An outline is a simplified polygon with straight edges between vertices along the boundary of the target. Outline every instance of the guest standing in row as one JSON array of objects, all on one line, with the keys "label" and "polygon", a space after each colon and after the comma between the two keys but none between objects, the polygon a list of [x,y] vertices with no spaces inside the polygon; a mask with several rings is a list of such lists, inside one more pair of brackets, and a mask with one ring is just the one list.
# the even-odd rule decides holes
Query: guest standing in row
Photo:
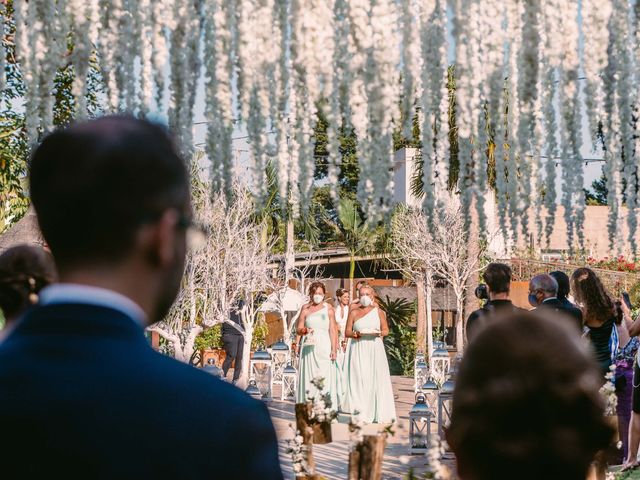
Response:
[{"label": "guest standing in row", "polygon": [[346,327],[346,335],[351,338],[344,365],[345,385],[345,399],[343,405],[343,410],[350,413],[365,423],[390,423],[396,419],[396,415],[393,391],[387,358],[382,338],[388,334],[389,330],[385,314],[374,302],[374,290],[369,286],[363,286],[360,290],[360,301],[358,305],[352,305]]},{"label": "guest standing in row", "polygon": [[578,268],[572,275],[571,280],[573,288],[574,298],[582,310],[584,325],[584,336],[589,339],[594,351],[603,376],[609,372],[609,368],[617,355],[619,346],[618,333],[615,327],[616,311],[614,303],[606,291],[602,283],[593,270],[586,268]]},{"label": "guest standing in row", "polygon": [[349,312],[350,298],[349,291],[345,289],[341,288],[336,291],[336,301],[337,305],[335,309],[335,316],[338,328],[338,351],[337,349],[338,362],[341,367],[343,366],[347,344],[347,339],[345,335],[347,321]]},{"label": "guest standing in row", "polygon": [[340,403],[341,389],[340,369],[336,361],[338,342],[338,327],[336,322],[334,308],[325,302],[326,288],[321,282],[313,282],[309,288],[309,296],[311,301],[303,307],[297,323],[297,332],[301,337],[298,385],[296,396],[297,403],[305,403],[309,397],[315,397],[318,392],[312,381],[319,378],[324,379],[324,387],[330,393],[333,410],[337,410]]}]

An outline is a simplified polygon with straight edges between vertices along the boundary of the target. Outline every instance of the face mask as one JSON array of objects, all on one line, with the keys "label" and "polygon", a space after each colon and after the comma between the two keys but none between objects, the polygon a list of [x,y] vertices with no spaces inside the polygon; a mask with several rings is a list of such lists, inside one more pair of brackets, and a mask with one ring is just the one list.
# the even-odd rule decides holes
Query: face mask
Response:
[{"label": "face mask", "polygon": [[538,306],[538,301],[536,295],[530,293],[528,296],[528,300],[531,306],[536,307]]},{"label": "face mask", "polygon": [[364,295],[360,297],[360,302],[362,306],[367,307],[371,305],[372,304],[372,300],[371,297],[367,295]]},{"label": "face mask", "polygon": [[313,302],[316,304],[321,304],[324,299],[324,295],[317,294],[313,296]]}]

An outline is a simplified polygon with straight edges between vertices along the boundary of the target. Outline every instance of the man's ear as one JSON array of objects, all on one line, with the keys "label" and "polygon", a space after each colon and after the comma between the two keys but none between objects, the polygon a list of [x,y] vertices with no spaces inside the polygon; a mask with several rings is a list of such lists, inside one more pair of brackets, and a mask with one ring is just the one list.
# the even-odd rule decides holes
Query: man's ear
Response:
[{"label": "man's ear", "polygon": [[142,230],[138,237],[139,245],[146,253],[147,258],[153,265],[161,267],[172,264],[175,258],[177,237],[176,226],[178,221],[179,215],[176,210],[167,210],[162,215],[155,223],[146,225]]}]

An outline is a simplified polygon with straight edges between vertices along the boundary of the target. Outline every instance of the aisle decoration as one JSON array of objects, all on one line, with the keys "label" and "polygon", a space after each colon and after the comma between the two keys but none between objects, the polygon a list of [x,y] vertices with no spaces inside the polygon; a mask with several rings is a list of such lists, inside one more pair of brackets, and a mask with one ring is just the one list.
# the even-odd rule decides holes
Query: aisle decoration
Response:
[{"label": "aisle decoration", "polygon": [[[557,209],[557,177],[562,181],[561,203],[571,247],[584,243],[583,147],[605,154],[610,206],[609,235],[612,246],[618,239],[625,216],[633,249],[637,227],[638,124],[632,112],[638,108],[640,72],[637,55],[639,42],[637,10],[629,0],[539,1],[504,0],[196,0],[65,0],[14,0],[3,13],[4,29],[15,22],[15,54],[2,59],[17,62],[25,85],[26,132],[33,142],[53,127],[53,80],[59,70],[71,64],[75,75],[73,90],[77,117],[86,116],[87,82],[90,62],[99,64],[109,110],[145,116],[164,111],[186,154],[193,151],[195,99],[203,94],[207,129],[205,149],[211,161],[212,188],[232,196],[234,137],[241,133],[248,139],[252,190],[259,201],[266,195],[265,167],[269,161],[275,164],[282,207],[293,205],[294,215],[308,211],[314,179],[314,128],[320,113],[327,121],[328,174],[334,200],[338,198],[337,180],[341,163],[339,134],[353,130],[357,137],[359,180],[357,195],[370,223],[386,218],[393,202],[393,131],[409,136],[414,119],[418,121],[422,151],[423,206],[429,218],[451,184],[459,192],[468,227],[475,213],[480,232],[485,231],[485,199],[494,190],[501,229],[512,238],[532,232],[534,218],[539,237],[549,239]],[[454,66],[455,112],[449,108],[448,68]],[[583,124],[588,124],[589,135],[582,135]]]}]

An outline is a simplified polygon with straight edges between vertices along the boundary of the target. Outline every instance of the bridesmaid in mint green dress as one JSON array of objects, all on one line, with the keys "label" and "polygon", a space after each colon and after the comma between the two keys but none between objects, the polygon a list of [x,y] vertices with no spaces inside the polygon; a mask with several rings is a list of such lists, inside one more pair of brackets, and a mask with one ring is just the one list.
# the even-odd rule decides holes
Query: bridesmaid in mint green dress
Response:
[{"label": "bridesmaid in mint green dress", "polygon": [[390,423],[396,419],[395,402],[387,359],[382,337],[386,336],[389,331],[385,314],[374,303],[374,294],[372,288],[364,285],[360,290],[360,304],[352,306],[346,326],[346,336],[352,338],[347,352],[344,366],[345,384],[345,391],[342,407],[343,411],[348,412],[357,417],[359,421],[366,423]]},{"label": "bridesmaid in mint green dress", "polygon": [[307,401],[308,396],[315,396],[317,392],[311,381],[319,377],[324,378],[324,388],[330,393],[332,403],[331,408],[337,411],[339,407],[341,394],[341,385],[340,370],[336,360],[338,337],[338,330],[333,307],[324,302],[326,291],[325,286],[318,281],[310,285],[309,294],[311,302],[303,307],[297,326],[297,333],[302,336],[296,398],[296,403],[303,403]]}]

